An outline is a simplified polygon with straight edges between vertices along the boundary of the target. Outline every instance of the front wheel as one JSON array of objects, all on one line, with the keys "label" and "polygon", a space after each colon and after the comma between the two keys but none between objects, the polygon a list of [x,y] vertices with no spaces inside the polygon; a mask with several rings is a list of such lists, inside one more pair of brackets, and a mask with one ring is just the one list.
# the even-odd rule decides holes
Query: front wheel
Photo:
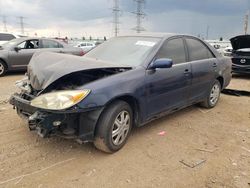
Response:
[{"label": "front wheel", "polygon": [[132,110],[128,103],[127,103],[123,101],[117,101],[108,106],[105,110],[101,115],[98,121],[98,122],[95,134],[95,138],[94,143],[95,147],[105,152],[112,153],[117,151],[122,148],[125,144],[127,140],[132,126],[133,120],[133,115]]},{"label": "front wheel", "polygon": [[219,100],[220,96],[221,89],[221,85],[219,81],[217,80],[216,80],[210,89],[208,94],[206,98],[201,104],[203,107],[207,108],[211,108],[215,107]]},{"label": "front wheel", "polygon": [[7,68],[6,64],[2,61],[0,59],[0,77],[4,76],[6,72]]}]

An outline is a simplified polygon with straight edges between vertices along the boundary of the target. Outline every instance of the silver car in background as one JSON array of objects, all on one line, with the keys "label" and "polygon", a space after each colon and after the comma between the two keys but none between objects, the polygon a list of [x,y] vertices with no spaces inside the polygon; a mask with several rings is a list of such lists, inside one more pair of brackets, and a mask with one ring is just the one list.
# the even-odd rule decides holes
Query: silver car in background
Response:
[{"label": "silver car in background", "polygon": [[86,53],[96,47],[96,44],[92,42],[82,42],[78,43],[75,47],[76,47],[83,48],[81,49],[85,52],[83,53]]},{"label": "silver car in background", "polygon": [[46,51],[58,53],[62,53],[76,55],[81,56],[85,54],[81,48],[72,47],[65,43],[57,40],[53,39],[30,37],[23,37],[21,38],[14,39],[8,42],[3,44],[0,48],[0,76],[4,76],[7,71],[22,70],[26,70],[29,62],[34,53],[41,51]]}]

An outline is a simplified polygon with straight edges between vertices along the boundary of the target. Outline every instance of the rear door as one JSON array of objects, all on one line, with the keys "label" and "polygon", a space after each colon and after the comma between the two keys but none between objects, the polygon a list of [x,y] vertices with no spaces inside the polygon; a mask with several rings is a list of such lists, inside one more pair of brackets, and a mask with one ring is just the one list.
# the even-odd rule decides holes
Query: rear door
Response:
[{"label": "rear door", "polygon": [[199,40],[195,38],[189,37],[185,37],[185,41],[187,46],[188,51],[188,55],[189,61],[191,65],[193,78],[192,79],[192,86],[190,90],[189,91],[189,95],[190,103],[192,103],[202,99],[206,96],[212,84],[216,78],[217,66],[217,60],[214,55],[209,49],[206,44]]},{"label": "rear door", "polygon": [[59,53],[64,53],[63,45],[56,41],[47,39],[42,39],[41,41],[41,45],[42,51],[47,51]]},{"label": "rear door", "polygon": [[173,60],[173,67],[166,69],[146,70],[146,81],[147,105],[148,119],[157,114],[170,110],[184,106],[187,104],[187,91],[190,86],[191,82],[191,65],[187,61],[186,51],[182,37],[169,39],[163,44],[157,55],[155,59],[164,58],[168,58]]}]

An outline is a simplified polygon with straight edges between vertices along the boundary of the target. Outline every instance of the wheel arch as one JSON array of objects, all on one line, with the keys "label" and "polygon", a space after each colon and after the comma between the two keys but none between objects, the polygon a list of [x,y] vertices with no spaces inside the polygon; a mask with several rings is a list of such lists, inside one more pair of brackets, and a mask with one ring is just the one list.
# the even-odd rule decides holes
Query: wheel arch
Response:
[{"label": "wheel arch", "polygon": [[221,89],[223,89],[224,85],[224,78],[221,76],[220,76],[216,78],[220,83],[221,85]]},{"label": "wheel arch", "polygon": [[119,96],[112,99],[108,102],[106,103],[105,108],[106,108],[110,105],[116,101],[120,101],[118,100],[124,101],[129,104],[133,112],[134,120],[133,126],[135,126],[139,125],[140,119],[140,109],[138,100],[134,97],[130,95],[121,95],[123,96]]}]

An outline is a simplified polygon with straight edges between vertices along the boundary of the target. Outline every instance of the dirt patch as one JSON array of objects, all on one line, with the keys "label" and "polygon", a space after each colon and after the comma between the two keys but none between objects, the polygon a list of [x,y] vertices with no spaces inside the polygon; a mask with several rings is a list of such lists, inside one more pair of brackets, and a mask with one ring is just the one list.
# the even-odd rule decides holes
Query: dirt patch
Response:
[{"label": "dirt patch", "polygon": [[[52,138],[44,139],[29,131],[26,122],[20,119],[10,105],[4,103],[0,105],[0,117],[1,121],[0,134],[0,187],[121,187],[201,187],[214,188],[218,187],[249,188],[250,176],[250,98],[222,95],[217,107],[211,110],[207,110],[197,106],[193,106],[153,122],[143,127],[134,129],[125,147],[120,151],[111,155],[100,152],[94,148],[92,144],[80,145],[72,141],[59,138]],[[0,100],[6,100],[11,93],[15,91],[14,82],[22,77],[21,75],[9,75],[0,79]],[[250,91],[250,77],[237,77],[233,79],[229,88]]]}]

